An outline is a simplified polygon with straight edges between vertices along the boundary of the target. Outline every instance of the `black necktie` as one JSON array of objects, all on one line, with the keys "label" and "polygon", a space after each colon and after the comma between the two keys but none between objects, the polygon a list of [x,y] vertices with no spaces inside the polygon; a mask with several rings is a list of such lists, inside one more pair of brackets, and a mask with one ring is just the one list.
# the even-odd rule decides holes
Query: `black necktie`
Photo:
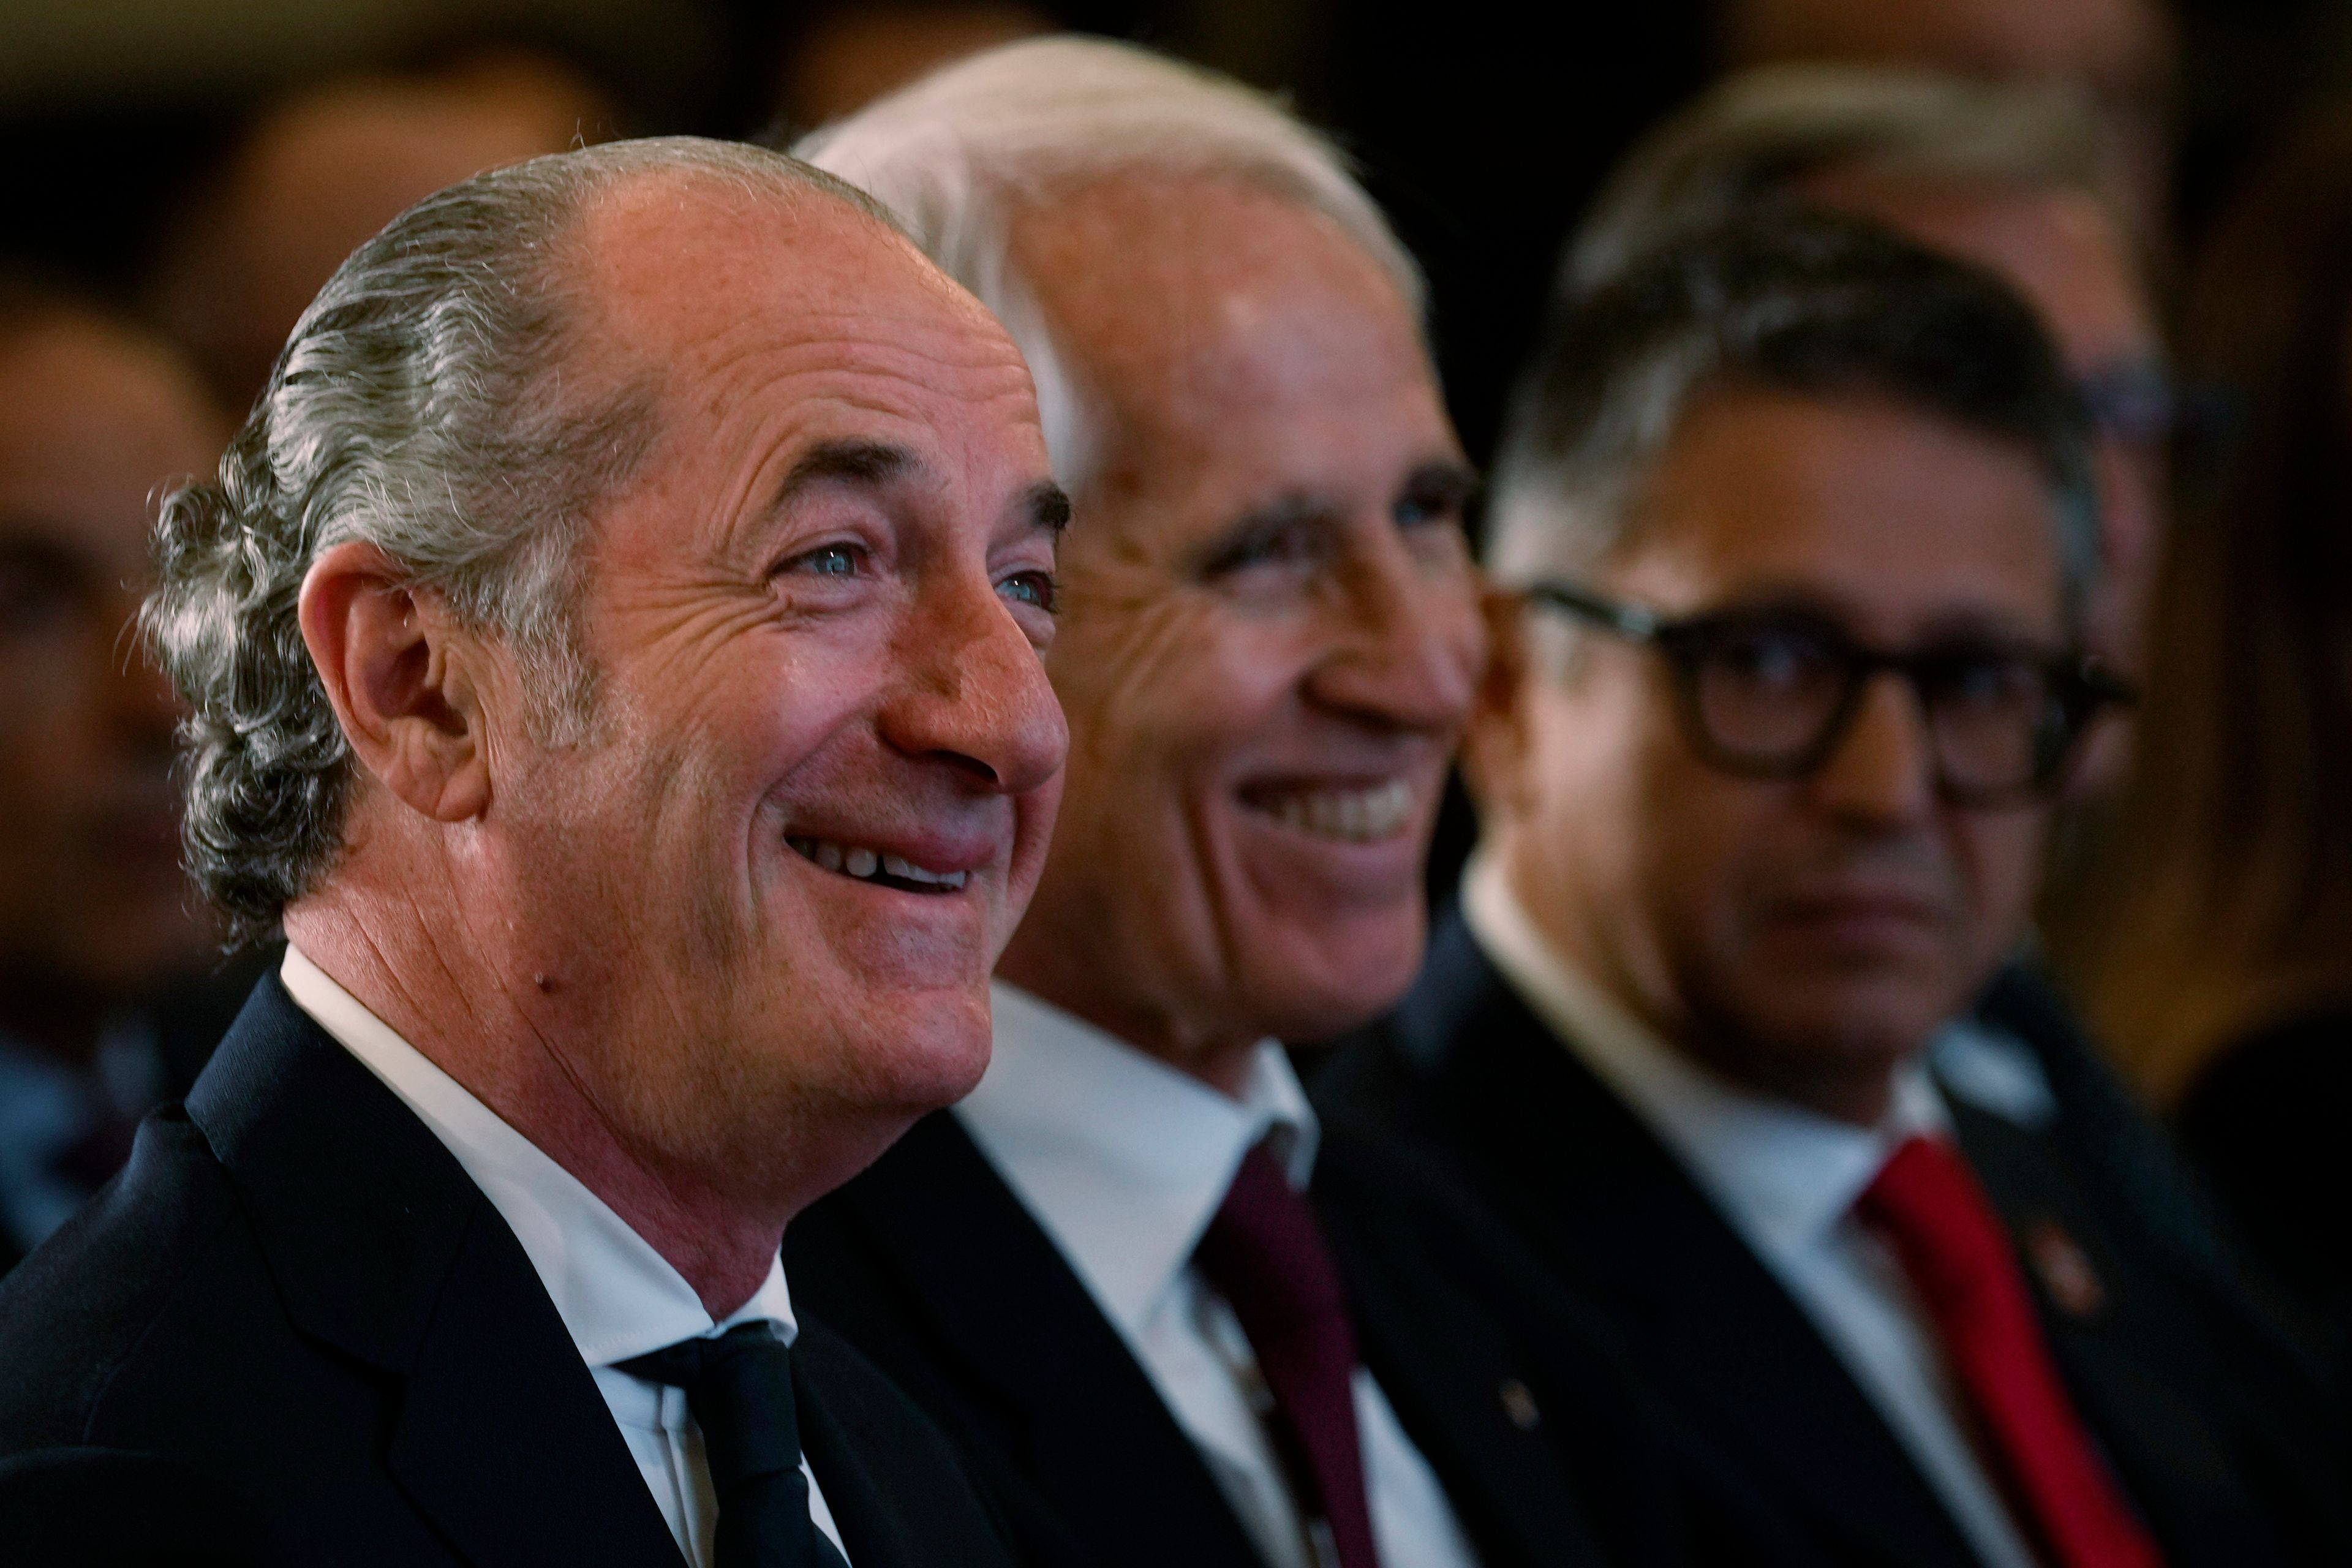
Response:
[{"label": "black necktie", "polygon": [[702,1436],[716,1500],[715,1568],[845,1568],[840,1554],[816,1528],[811,1517],[808,1487],[803,1472],[789,1349],[766,1321],[743,1323],[715,1338],[697,1338],[619,1363],[621,1371],[683,1389]]}]

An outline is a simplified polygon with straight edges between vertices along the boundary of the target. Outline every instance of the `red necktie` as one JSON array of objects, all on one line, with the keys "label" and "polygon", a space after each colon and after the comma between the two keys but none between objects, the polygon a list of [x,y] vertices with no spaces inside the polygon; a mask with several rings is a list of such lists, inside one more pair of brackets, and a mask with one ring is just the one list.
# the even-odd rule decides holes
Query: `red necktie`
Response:
[{"label": "red necktie", "polygon": [[2093,1446],[2058,1379],[2007,1233],[1974,1175],[1958,1154],[1937,1141],[1915,1136],[1898,1147],[1856,1205],[1856,1215],[1890,1243],[1937,1329],[1947,1360],[1972,1405],[1988,1455],[2042,1543],[2043,1558],[2055,1568],[2162,1568],[2160,1555]]},{"label": "red necktie", "polygon": [[1379,1568],[1370,1519],[1352,1385],[1358,1354],[1338,1274],[1309,1206],[1263,1145],[1249,1150],[1195,1254],[1196,1266],[1233,1309],[1250,1344],[1275,1405],[1273,1432],[1305,1510],[1327,1526],[1340,1568]]}]

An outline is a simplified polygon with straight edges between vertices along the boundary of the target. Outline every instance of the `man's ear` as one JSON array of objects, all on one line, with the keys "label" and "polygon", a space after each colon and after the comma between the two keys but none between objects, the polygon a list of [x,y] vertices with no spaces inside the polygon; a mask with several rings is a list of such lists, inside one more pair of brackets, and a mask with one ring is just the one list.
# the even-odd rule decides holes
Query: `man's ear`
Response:
[{"label": "man's ear", "polygon": [[1483,818],[1516,813],[1523,805],[1521,782],[1528,742],[1524,707],[1525,684],[1532,673],[1525,596],[1512,590],[1490,585],[1482,595],[1481,610],[1486,626],[1489,652],[1463,745],[1460,764],[1465,784]]},{"label": "man's ear", "polygon": [[301,588],[299,610],[301,633],[341,727],[361,766],[411,808],[436,821],[454,822],[479,816],[489,805],[491,790],[475,662],[483,649],[458,626],[437,594],[417,588],[401,564],[372,544],[350,541],[326,551],[312,563]]}]

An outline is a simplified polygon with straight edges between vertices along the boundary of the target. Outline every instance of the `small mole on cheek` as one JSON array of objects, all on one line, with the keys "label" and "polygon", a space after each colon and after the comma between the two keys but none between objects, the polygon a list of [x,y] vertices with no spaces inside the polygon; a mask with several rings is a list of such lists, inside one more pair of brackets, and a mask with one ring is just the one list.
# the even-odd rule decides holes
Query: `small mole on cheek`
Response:
[{"label": "small mole on cheek", "polygon": [[534,986],[542,993],[551,993],[555,988],[555,983],[552,977],[543,973],[534,973],[532,978]]}]

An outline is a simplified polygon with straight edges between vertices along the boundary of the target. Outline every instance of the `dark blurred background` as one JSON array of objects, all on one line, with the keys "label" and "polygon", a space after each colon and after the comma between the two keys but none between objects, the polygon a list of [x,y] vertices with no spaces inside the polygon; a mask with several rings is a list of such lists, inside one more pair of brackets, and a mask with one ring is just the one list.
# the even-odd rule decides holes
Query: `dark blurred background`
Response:
[{"label": "dark blurred background", "polygon": [[[592,137],[678,131],[740,136],[824,120],[947,54],[1028,30],[1066,26],[1139,39],[1281,90],[1346,139],[1433,275],[1437,342],[1466,440],[1483,456],[1509,372],[1528,341],[1558,245],[1608,166],[1655,118],[1732,64],[1799,56],[1909,58],[1990,74],[2072,77],[2132,126],[2120,156],[2140,162],[2159,258],[2186,253],[2248,160],[2302,110],[2352,85],[2352,6],[2329,0],[2188,0],[2171,12],[2133,0],[1664,0],[1536,9],[1480,0],[1071,0],[1066,4],[827,5],[758,0],[9,0],[0,7],[0,115],[13,155],[0,162],[5,249],[162,310],[193,311],[186,270],[258,264],[188,253],[205,248],[198,214],[216,198],[228,154],[288,93],[359,72],[473,76],[483,105],[531,126],[478,127],[473,144],[494,153],[567,124]],[[467,161],[462,134],[442,148],[415,147],[419,165]],[[366,160],[369,131],[352,124],[349,159]],[[411,142],[441,133],[421,111]]]}]

